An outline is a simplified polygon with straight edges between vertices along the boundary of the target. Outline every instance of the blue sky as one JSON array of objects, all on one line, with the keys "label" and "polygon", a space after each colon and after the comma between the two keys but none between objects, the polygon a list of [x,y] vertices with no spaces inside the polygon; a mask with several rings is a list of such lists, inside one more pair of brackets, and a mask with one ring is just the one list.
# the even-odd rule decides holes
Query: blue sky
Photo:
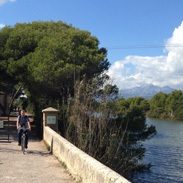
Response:
[{"label": "blue sky", "polygon": [[82,30],[87,30],[99,39],[100,43],[99,47],[106,47],[108,51],[108,59],[111,64],[111,66],[108,72],[114,83],[121,89],[130,88],[146,84],[152,84],[160,86],[168,85],[177,89],[183,89],[183,22],[183,0],[104,0],[37,0],[0,0],[0,28],[7,25],[9,26],[13,26],[17,23],[26,23],[36,21],[62,21],[72,25]]}]

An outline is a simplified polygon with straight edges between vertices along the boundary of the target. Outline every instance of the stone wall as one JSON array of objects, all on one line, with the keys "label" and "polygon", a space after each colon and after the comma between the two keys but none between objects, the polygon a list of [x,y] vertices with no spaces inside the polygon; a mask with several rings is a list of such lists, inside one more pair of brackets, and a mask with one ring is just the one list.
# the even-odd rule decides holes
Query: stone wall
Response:
[{"label": "stone wall", "polygon": [[82,151],[65,139],[58,134],[49,127],[45,125],[44,130],[44,139],[45,143],[49,145],[52,151],[53,155],[57,157],[63,164],[65,164],[68,170],[71,174],[76,180],[77,182],[86,183],[130,183],[130,182],[120,175],[106,166],[96,160]]}]

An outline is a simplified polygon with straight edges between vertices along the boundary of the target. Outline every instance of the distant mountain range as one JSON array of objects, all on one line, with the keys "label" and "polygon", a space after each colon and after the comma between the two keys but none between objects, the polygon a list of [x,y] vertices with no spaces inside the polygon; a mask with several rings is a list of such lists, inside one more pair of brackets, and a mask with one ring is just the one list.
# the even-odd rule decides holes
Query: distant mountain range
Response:
[{"label": "distant mountain range", "polygon": [[154,95],[161,91],[161,92],[166,93],[170,93],[176,89],[174,89],[168,86],[161,87],[150,84],[148,85],[144,85],[139,87],[135,87],[130,89],[119,90],[121,91],[119,92],[121,97],[127,98],[134,97],[142,97],[148,99],[152,98]]}]

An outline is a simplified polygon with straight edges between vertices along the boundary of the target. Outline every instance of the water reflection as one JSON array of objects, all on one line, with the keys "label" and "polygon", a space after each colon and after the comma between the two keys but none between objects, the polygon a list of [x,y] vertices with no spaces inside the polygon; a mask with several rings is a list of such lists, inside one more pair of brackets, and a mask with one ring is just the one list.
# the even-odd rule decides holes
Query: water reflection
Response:
[{"label": "water reflection", "polygon": [[147,150],[144,160],[145,163],[151,162],[153,166],[150,172],[145,172],[134,175],[132,182],[135,183],[183,183],[183,122],[166,120],[148,119],[147,120],[147,124],[150,125],[155,125],[157,130],[157,135],[152,138],[144,143]]}]

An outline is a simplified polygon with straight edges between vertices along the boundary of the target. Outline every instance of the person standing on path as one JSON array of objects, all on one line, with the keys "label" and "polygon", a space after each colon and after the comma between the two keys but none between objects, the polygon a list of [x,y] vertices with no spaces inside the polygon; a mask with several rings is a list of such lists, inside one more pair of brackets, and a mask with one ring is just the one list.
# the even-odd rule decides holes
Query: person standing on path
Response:
[{"label": "person standing on path", "polygon": [[21,138],[23,131],[24,130],[19,128],[24,127],[27,129],[25,133],[26,136],[25,141],[25,148],[28,148],[28,136],[29,138],[28,133],[28,131],[31,131],[31,127],[29,118],[26,114],[25,116],[25,111],[23,110],[22,109],[20,114],[17,118],[16,126],[18,131],[18,144],[20,147],[21,143]]}]

